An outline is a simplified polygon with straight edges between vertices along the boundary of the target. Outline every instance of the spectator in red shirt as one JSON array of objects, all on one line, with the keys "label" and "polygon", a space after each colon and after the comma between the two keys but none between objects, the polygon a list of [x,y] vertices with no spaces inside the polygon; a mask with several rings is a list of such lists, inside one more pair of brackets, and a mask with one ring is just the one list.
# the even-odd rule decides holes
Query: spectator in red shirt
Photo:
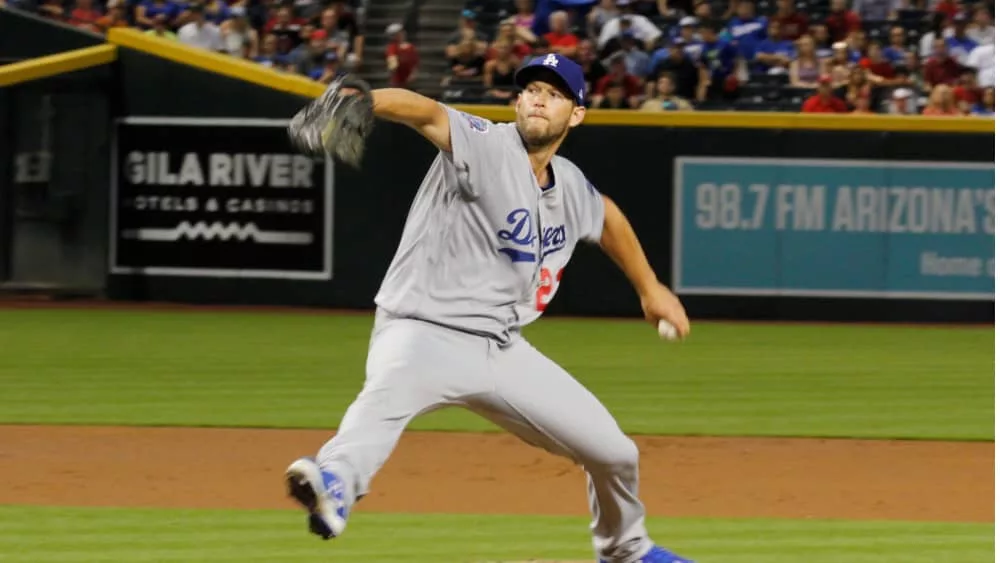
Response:
[{"label": "spectator in red shirt", "polygon": [[832,78],[828,75],[822,75],[819,79],[819,85],[817,93],[805,100],[802,107],[802,112],[807,113],[846,113],[848,110],[846,103],[842,100],[834,96],[832,92]]},{"label": "spectator in red shirt", "polygon": [[982,91],[977,82],[976,70],[969,68],[963,68],[962,72],[953,90],[953,95],[956,105],[962,114],[967,114],[971,107],[979,103]]},{"label": "spectator in red shirt", "polygon": [[877,85],[893,86],[900,82],[896,77],[896,71],[894,65],[885,59],[883,47],[876,41],[872,41],[868,46],[867,56],[860,61],[859,65],[868,71],[868,80]]},{"label": "spectator in red shirt", "polygon": [[273,34],[278,38],[280,49],[286,52],[293,49],[303,42],[302,33],[303,22],[297,18],[293,18],[292,8],[288,6],[283,6],[277,10],[274,17],[268,20],[264,27],[265,34]]},{"label": "spectator in red shirt", "polygon": [[399,88],[406,88],[416,76],[416,70],[419,64],[419,55],[414,45],[407,41],[405,31],[401,23],[394,23],[387,26],[386,33],[390,41],[387,46],[385,55],[387,68],[390,73],[390,85]]},{"label": "spectator in red shirt", "polygon": [[958,3],[953,0],[940,0],[935,7],[934,11],[944,14],[948,20],[952,20],[961,9]]},{"label": "spectator in red shirt", "polygon": [[493,60],[497,55],[497,46],[501,44],[509,44],[512,52],[519,60],[531,54],[531,48],[519,33],[513,18],[507,18],[500,23],[494,43],[487,49],[486,56],[487,61]]},{"label": "spectator in red shirt", "polygon": [[69,23],[72,25],[92,31],[98,32],[99,30],[97,23],[101,16],[100,12],[93,8],[92,0],[76,0],[76,7],[71,11]]},{"label": "spectator in red shirt", "polygon": [[622,87],[625,100],[630,108],[637,108],[639,101],[639,97],[642,93],[643,85],[642,80],[633,75],[628,74],[624,55],[617,53],[610,58],[608,74],[598,80],[592,101],[593,107],[601,107],[601,102],[606,94],[608,88],[613,84]]},{"label": "spectator in red shirt", "polygon": [[950,55],[948,51],[947,44],[943,38],[934,39],[932,56],[928,58],[924,64],[924,68],[925,90],[929,90],[940,84],[951,84],[961,75],[961,67]]},{"label": "spectator in red shirt", "polygon": [[847,9],[846,0],[831,0],[831,14],[826,18],[826,23],[833,41],[841,41],[845,39],[850,32],[861,30],[862,22],[859,16],[854,12]]},{"label": "spectator in red shirt", "polygon": [[569,18],[567,12],[559,10],[552,13],[549,18],[549,26],[551,31],[543,35],[544,39],[548,42],[551,51],[573,59],[576,55],[579,39],[569,29]]},{"label": "spectator in red shirt", "polygon": [[778,0],[778,5],[777,10],[772,19],[777,21],[780,25],[780,32],[783,39],[787,40],[794,41],[809,31],[810,23],[806,15],[800,12],[796,11],[794,0]]}]

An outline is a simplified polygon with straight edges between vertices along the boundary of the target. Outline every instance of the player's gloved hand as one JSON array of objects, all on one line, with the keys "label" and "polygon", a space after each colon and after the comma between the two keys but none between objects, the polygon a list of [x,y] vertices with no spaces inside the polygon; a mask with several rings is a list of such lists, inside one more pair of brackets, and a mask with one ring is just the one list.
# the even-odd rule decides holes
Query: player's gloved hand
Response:
[{"label": "player's gloved hand", "polygon": [[327,154],[358,169],[362,160],[366,140],[374,126],[373,101],[369,84],[360,78],[346,74],[335,78],[321,96],[310,102],[293,117],[288,127],[289,136],[295,146],[304,153],[315,155]]},{"label": "player's gloved hand", "polygon": [[678,338],[683,339],[690,333],[690,323],[685,310],[677,296],[661,283],[657,283],[640,295],[640,301],[646,320],[656,326],[660,319],[664,319],[673,325],[677,332]]}]

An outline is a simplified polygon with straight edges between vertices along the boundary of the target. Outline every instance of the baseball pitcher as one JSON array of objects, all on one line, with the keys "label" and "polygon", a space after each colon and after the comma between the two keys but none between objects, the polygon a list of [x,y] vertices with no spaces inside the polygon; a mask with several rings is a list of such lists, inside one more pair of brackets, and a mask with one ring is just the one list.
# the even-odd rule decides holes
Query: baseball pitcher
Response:
[{"label": "baseball pitcher", "polygon": [[344,533],[352,506],[368,493],[371,480],[390,456],[408,423],[422,413],[453,405],[472,410],[533,445],[574,461],[586,471],[592,519],[593,547],[601,563],[691,563],[652,542],[644,525],[644,507],[638,496],[638,450],[600,401],[572,376],[525,341],[521,329],[539,317],[558,289],[562,273],[579,241],[598,244],[623,271],[636,289],[647,321],[667,325],[682,339],[690,332],[689,322],[678,298],[656,278],[626,217],[610,199],[602,195],[573,163],[555,154],[570,130],[584,121],[584,76],[579,64],[551,53],[532,60],[517,72],[516,122],[499,124],[463,113],[406,89],[371,90],[363,81],[349,76],[340,78],[292,119],[288,133],[303,153],[329,153],[346,163],[358,166],[375,117],[410,126],[439,149],[413,201],[397,251],[374,301],[377,306],[362,390],[347,411],[335,436],[314,456],[295,460],[286,471],[289,494],[308,511],[309,530],[327,540]]}]

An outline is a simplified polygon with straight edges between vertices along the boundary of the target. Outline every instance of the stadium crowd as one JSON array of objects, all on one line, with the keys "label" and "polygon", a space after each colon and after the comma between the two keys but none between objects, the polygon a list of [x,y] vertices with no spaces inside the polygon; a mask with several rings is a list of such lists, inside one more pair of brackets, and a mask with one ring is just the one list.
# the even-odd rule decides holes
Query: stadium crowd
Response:
[{"label": "stadium crowd", "polygon": [[302,74],[327,83],[340,71],[359,68],[362,62],[364,36],[359,25],[360,9],[348,0],[234,0],[199,0],[188,2],[181,0],[0,0],[0,4],[26,11],[98,33],[105,33],[113,27],[134,27],[149,34],[257,62],[280,70]]},{"label": "stadium crowd", "polygon": [[[446,101],[509,103],[514,94],[513,72],[531,55],[555,51],[577,60],[586,69],[589,107],[651,111],[681,111],[697,109],[994,116],[994,3],[961,4],[954,0],[852,0],[756,0],[557,0],[470,0],[445,48],[449,71],[442,79]],[[267,66],[328,82],[339,72],[361,68],[364,42],[360,7],[347,0],[95,0],[0,0],[4,4],[97,32],[121,26],[254,61]],[[412,83],[420,59],[401,24],[389,25],[385,61],[371,61],[388,70],[392,85],[406,87]]]},{"label": "stadium crowd", "polygon": [[[817,112],[992,116],[994,109],[994,49],[993,4],[966,5],[944,0],[926,6],[921,0],[834,0],[735,0],[722,5],[701,0],[601,0],[597,3],[576,4],[574,0],[534,7],[531,0],[515,0],[512,6],[483,4],[491,0],[478,0],[466,10],[446,50],[452,73],[444,79],[453,92],[480,83],[486,101],[503,102],[512,98],[514,69],[529,55],[555,51],[574,58],[585,67],[591,107],[659,111],[680,111],[698,108]],[[499,14],[495,31],[480,21],[485,14]]]}]

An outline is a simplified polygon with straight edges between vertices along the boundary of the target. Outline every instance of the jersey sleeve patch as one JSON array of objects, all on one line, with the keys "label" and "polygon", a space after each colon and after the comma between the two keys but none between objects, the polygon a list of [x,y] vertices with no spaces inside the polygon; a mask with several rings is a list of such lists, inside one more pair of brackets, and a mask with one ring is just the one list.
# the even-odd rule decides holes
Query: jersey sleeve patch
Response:
[{"label": "jersey sleeve patch", "polygon": [[489,121],[477,116],[472,115],[464,112],[460,112],[467,121],[471,129],[480,133],[486,133],[489,129]]}]

